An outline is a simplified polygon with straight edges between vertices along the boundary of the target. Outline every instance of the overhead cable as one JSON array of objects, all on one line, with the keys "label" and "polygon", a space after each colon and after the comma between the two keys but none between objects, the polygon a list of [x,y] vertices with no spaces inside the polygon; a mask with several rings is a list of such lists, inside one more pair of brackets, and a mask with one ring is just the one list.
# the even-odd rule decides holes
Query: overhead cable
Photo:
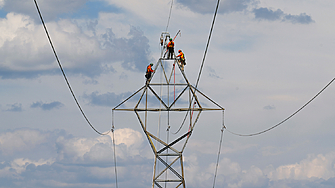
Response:
[{"label": "overhead cable", "polygon": [[[218,0],[217,3],[213,19],[211,27],[210,32],[207,43],[203,58],[201,66],[199,72],[195,87],[196,91],[197,89],[197,88],[200,78],[204,64],[207,53],[209,47],[210,41],[212,34],[216,18],[216,17],[218,10],[220,2],[220,0]],[[183,126],[185,122],[188,115],[188,113],[187,112],[182,123],[178,130],[174,133],[172,134],[177,134]],[[192,102],[189,105],[189,109],[191,109]],[[193,96],[191,101],[194,101],[193,100],[194,96]]]},{"label": "overhead cable", "polygon": [[326,89],[334,82],[335,78],[334,78],[321,90],[312,98],[300,108],[292,114],[282,121],[275,125],[267,129],[266,130],[251,134],[241,134],[235,133],[227,129],[227,131],[235,135],[240,136],[246,136],[244,137],[250,136],[254,136],[262,134],[267,132],[277,127],[285,122],[294,116],[303,109],[315,99]]},{"label": "overhead cable", "polygon": [[59,59],[57,55],[56,51],[51,40],[51,38],[49,34],[45,24],[41,13],[36,0],[34,0],[36,7],[45,31],[50,44],[56,59],[58,63],[60,69],[66,82],[71,93],[77,105],[83,116],[87,122],[91,127],[94,131],[100,135],[106,135],[111,131],[109,131],[106,133],[102,133],[97,130],[90,122],[82,109],[74,93],[66,76]]},{"label": "overhead cable", "polygon": [[207,43],[203,58],[201,66],[197,80],[195,88],[197,88],[200,78],[204,64],[207,53],[209,46],[212,34],[212,33],[214,26],[215,22],[217,13],[218,11],[220,0],[218,0],[217,3],[216,9],[214,15],[211,27],[210,32]]},{"label": "overhead cable", "polygon": [[219,145],[219,149],[217,159],[215,170],[214,178],[213,183],[213,188],[215,187],[215,185],[218,169],[219,163],[221,151],[223,138],[224,133],[224,129],[226,128],[224,124],[224,111],[221,112],[223,112],[222,117],[222,126],[220,140]]},{"label": "overhead cable", "polygon": [[115,178],[115,184],[116,188],[118,188],[118,184],[117,171],[116,153],[116,149],[115,136],[114,131],[115,133],[114,118],[114,111],[112,108],[112,130],[111,128],[112,136],[113,148],[114,158],[114,162]]}]

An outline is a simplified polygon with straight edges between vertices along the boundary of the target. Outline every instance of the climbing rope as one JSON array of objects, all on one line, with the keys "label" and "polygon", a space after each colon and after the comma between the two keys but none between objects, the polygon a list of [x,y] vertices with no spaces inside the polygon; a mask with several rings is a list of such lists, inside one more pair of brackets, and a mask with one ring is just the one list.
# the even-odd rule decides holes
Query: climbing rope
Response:
[{"label": "climbing rope", "polygon": [[48,39],[54,54],[57,61],[60,69],[66,82],[71,93],[77,105],[83,116],[87,122],[94,131],[100,135],[105,135],[109,134],[110,130],[106,133],[102,133],[97,130],[90,122],[82,109],[72,89],[63,69],[52,42],[44,21],[41,13],[36,0],[34,0],[36,7],[42,23]]},{"label": "climbing rope", "polygon": [[174,73],[174,102],[175,100],[175,95],[176,91],[175,86],[175,72],[176,74],[175,69],[175,61],[173,65]]},{"label": "climbing rope", "polygon": [[240,136],[254,136],[262,134],[267,132],[277,127],[285,122],[294,116],[308,105],[315,99],[326,89],[334,82],[335,78],[334,78],[322,89],[312,98],[300,108],[288,117],[282,121],[275,125],[267,129],[266,130],[251,134],[241,134],[235,133],[227,129],[227,131],[235,135]]}]

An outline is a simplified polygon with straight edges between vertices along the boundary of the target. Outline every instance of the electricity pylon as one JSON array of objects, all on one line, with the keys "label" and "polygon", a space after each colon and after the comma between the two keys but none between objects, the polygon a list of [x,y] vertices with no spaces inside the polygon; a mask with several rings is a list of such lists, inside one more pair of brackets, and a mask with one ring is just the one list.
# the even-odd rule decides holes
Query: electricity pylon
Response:
[{"label": "electricity pylon", "polygon": [[[145,85],[113,109],[117,111],[133,111],[136,115],[143,130],[155,155],[152,188],[159,187],[157,188],[167,187],[186,187],[184,175],[183,156],[184,151],[200,115],[203,111],[224,110],[222,107],[196,88],[190,84],[184,72],[176,59],[169,60],[160,58],[154,68],[154,71],[150,79],[146,81]],[[167,134],[165,139],[161,139],[160,131],[161,124],[165,125]],[[161,72],[161,80],[157,79],[157,73]],[[177,130],[170,135],[170,128]],[[215,107],[208,107],[208,101]],[[128,102],[132,103],[133,107],[128,105]],[[166,70],[173,68],[170,72]],[[176,74],[178,80],[176,84]],[[158,126],[152,126],[156,124],[157,122]],[[162,170],[159,166],[163,166]],[[159,93],[157,90],[159,87]]]}]

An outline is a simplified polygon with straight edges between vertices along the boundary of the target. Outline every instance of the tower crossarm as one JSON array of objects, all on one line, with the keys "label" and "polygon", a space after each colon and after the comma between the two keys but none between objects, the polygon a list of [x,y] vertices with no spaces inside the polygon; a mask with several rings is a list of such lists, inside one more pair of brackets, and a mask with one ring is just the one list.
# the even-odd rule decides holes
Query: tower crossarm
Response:
[{"label": "tower crossarm", "polygon": [[148,109],[142,108],[126,108],[124,109],[114,109],[117,111],[136,111],[140,112],[141,111],[149,111],[153,112],[166,111],[216,111],[225,110],[222,108],[223,109],[213,108],[146,108]]}]

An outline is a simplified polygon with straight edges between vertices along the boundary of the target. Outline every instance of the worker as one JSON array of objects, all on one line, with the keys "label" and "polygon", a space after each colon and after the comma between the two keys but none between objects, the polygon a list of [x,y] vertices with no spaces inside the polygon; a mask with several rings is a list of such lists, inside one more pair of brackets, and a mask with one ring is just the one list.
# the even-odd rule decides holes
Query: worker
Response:
[{"label": "worker", "polygon": [[174,41],[173,43],[172,38],[168,39],[171,41],[167,44],[168,55],[167,59],[173,59],[174,49]]},{"label": "worker", "polygon": [[184,71],[184,65],[186,65],[185,56],[181,49],[179,50],[178,51],[179,55],[177,55],[178,60],[178,64],[180,65],[182,71]]},{"label": "worker", "polygon": [[147,82],[151,77],[152,72],[154,72],[154,70],[152,68],[153,64],[151,62],[151,64],[147,66],[147,70],[145,76],[147,78]]}]

